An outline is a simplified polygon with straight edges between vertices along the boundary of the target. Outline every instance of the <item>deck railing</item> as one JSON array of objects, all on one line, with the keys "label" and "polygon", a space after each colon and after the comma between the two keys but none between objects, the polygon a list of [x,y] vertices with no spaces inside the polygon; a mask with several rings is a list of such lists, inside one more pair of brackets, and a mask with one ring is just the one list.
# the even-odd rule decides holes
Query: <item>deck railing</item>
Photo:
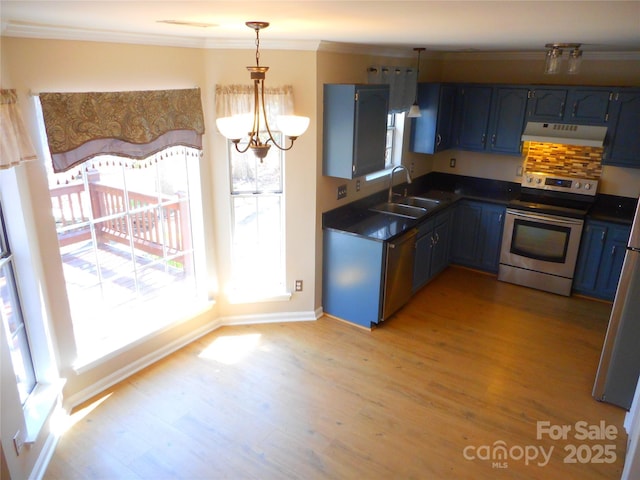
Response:
[{"label": "deck railing", "polygon": [[188,217],[188,203],[179,195],[175,197],[151,195],[128,190],[128,216],[125,192],[121,189],[96,182],[89,182],[88,196],[81,183],[56,187],[50,189],[60,246],[64,246],[91,239],[89,220],[90,208],[96,220],[95,226],[96,239],[99,244],[111,241],[129,245],[133,242],[134,247],[148,253],[162,257],[166,256],[176,256],[177,261],[184,262],[184,252],[191,248],[191,240]]}]

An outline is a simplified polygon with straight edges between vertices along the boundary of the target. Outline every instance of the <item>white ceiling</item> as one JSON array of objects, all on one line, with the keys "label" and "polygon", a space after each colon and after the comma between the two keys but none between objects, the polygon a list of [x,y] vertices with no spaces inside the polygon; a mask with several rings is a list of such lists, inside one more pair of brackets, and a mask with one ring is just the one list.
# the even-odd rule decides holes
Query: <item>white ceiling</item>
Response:
[{"label": "white ceiling", "polygon": [[[545,43],[560,42],[582,43],[584,51],[613,52],[640,51],[640,1],[452,1],[383,1],[245,0],[225,1],[125,0],[93,1],[84,0],[62,1],[0,0],[1,35],[27,37],[95,40],[200,47],[252,47],[256,35],[244,25],[244,21],[257,20],[270,22],[272,26],[261,32],[261,48],[317,48],[322,41],[410,50],[415,46],[436,52],[469,51],[541,51]],[[209,27],[176,25],[157,22],[169,20],[215,24]]]}]

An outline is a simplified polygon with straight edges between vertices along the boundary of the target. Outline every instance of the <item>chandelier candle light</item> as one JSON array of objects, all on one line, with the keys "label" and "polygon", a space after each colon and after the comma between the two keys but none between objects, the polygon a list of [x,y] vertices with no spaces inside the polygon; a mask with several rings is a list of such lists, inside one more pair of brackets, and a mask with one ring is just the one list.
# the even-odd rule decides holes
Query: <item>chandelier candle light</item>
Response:
[{"label": "chandelier candle light", "polygon": [[[276,115],[276,128],[291,140],[290,146],[286,147],[279,145],[274,138],[268,122],[265,107],[264,81],[269,67],[259,65],[260,54],[259,49],[260,44],[259,31],[269,26],[268,22],[251,21],[245,23],[248,27],[254,29],[256,33],[256,66],[246,66],[253,81],[254,105],[254,110],[252,114],[234,115],[230,117],[223,117],[216,120],[217,127],[221,134],[233,142],[237,151],[243,154],[250,149],[258,159],[265,159],[272,144],[281,150],[287,150],[291,149],[295,140],[307,130],[309,123],[309,118],[295,115]],[[241,140],[248,136],[248,144],[244,149],[239,146]],[[260,137],[261,133],[269,137],[263,142]]]}]

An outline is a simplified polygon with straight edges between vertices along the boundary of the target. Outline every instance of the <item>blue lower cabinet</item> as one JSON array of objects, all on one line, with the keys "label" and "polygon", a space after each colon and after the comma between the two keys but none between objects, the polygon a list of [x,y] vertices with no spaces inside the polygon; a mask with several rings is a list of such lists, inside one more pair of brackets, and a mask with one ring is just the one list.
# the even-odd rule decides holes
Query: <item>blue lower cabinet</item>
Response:
[{"label": "blue lower cabinet", "polygon": [[506,207],[502,205],[467,200],[463,200],[456,206],[451,234],[451,262],[461,265],[482,270],[496,274],[498,270],[500,252]]},{"label": "blue lower cabinet", "polygon": [[449,264],[450,240],[451,216],[451,209],[447,209],[438,214],[433,218],[418,227],[418,234],[416,244],[416,251],[414,267],[413,288],[414,293],[445,269]]},{"label": "blue lower cabinet", "polygon": [[368,328],[379,321],[382,307],[381,303],[383,288],[384,243],[353,235],[329,230],[324,230],[323,275],[323,308],[325,313],[354,323]]},{"label": "blue lower cabinet", "polygon": [[613,301],[617,287],[624,259],[626,248],[630,233],[630,226],[594,220],[587,220],[582,236],[580,250],[574,278],[573,288],[574,292],[601,299]]}]

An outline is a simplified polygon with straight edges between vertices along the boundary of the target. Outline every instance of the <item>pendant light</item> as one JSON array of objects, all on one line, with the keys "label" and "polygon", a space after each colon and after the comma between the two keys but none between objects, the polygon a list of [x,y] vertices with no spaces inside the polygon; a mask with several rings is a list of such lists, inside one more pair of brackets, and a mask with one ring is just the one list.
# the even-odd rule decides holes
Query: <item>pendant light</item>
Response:
[{"label": "pendant light", "polygon": [[544,45],[547,50],[545,60],[545,65],[544,74],[558,74],[560,71],[560,67],[564,48],[571,48],[567,65],[567,74],[575,75],[579,73],[582,59],[582,50],[580,50],[581,43],[551,43]]},{"label": "pendant light", "polygon": [[[296,139],[305,132],[309,124],[309,118],[295,115],[277,115],[276,120],[277,129],[290,139],[291,143],[288,147],[279,145],[275,139],[267,120],[265,105],[264,82],[269,67],[259,65],[260,54],[259,49],[260,43],[259,34],[260,30],[269,27],[269,22],[250,21],[245,24],[256,32],[256,65],[246,67],[253,81],[254,109],[253,114],[234,115],[230,117],[224,117],[216,119],[216,124],[221,134],[232,141],[237,151],[241,153],[251,150],[258,159],[265,159],[272,144],[284,151],[291,149]],[[248,137],[247,145],[244,149],[239,146],[242,139]],[[260,134],[267,137],[265,141],[261,140]]]},{"label": "pendant light", "polygon": [[421,52],[425,50],[425,48],[417,47],[413,49],[413,50],[418,52],[418,57],[416,77],[416,86],[414,102],[409,111],[407,117],[410,118],[414,118],[421,117],[420,109],[418,103],[418,88],[419,76],[420,60],[420,56]]}]

